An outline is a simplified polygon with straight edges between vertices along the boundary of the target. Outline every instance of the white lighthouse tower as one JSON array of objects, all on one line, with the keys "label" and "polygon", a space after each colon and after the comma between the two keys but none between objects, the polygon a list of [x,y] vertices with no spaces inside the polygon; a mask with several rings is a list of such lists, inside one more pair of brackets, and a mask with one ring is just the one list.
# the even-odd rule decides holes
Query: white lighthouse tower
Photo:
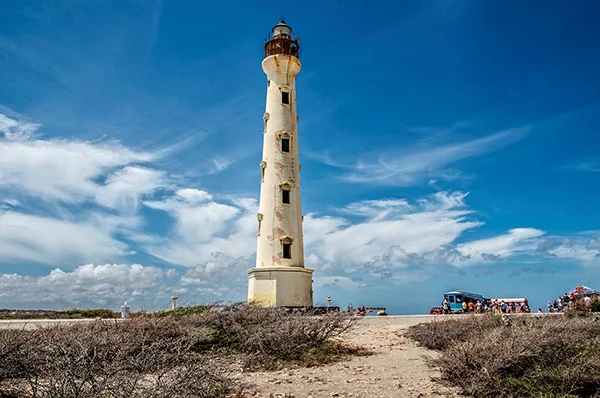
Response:
[{"label": "white lighthouse tower", "polygon": [[299,57],[299,41],[293,36],[291,28],[282,19],[272,30],[265,44],[265,57],[261,65],[268,79],[266,106],[264,117],[264,130],[262,163],[260,163],[261,177],[260,204],[258,218],[258,240],[256,262],[256,267],[248,271],[249,282],[248,300],[262,306],[308,307],[313,305],[312,288],[312,270],[304,268],[304,258],[299,161],[295,79],[301,68]]}]

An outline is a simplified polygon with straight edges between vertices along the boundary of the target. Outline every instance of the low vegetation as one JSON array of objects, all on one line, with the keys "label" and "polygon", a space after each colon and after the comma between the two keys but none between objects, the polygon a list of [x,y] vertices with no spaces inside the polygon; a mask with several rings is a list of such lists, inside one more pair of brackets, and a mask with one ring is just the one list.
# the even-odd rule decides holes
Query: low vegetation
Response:
[{"label": "low vegetation", "polygon": [[200,315],[210,310],[213,310],[217,308],[216,305],[193,305],[189,306],[179,307],[175,309],[157,312],[150,313],[140,312],[132,314],[134,317],[139,316],[161,317],[168,316],[179,316]]},{"label": "low vegetation", "polygon": [[431,360],[431,364],[440,369],[442,382],[461,388],[464,394],[475,397],[600,397],[600,320],[597,315],[579,314],[582,316],[548,316],[532,317],[468,316],[421,324],[410,328],[407,335],[427,347],[440,351],[440,355]]},{"label": "low vegetation", "polygon": [[121,313],[106,309],[74,309],[58,311],[50,310],[16,310],[0,309],[0,319],[69,319],[99,318],[108,319],[121,317]]},{"label": "low vegetation", "polygon": [[340,314],[330,314],[319,317],[286,313],[275,309],[262,309],[246,306],[238,306],[228,311],[207,310],[201,315],[150,317],[137,317],[124,321],[106,320],[25,330],[0,329],[0,397],[80,397],[84,398],[105,397],[221,397],[233,395],[242,388],[232,379],[232,372],[241,369],[272,369],[293,364],[307,366],[338,360],[361,351],[340,344],[335,340],[353,326],[353,318]]}]

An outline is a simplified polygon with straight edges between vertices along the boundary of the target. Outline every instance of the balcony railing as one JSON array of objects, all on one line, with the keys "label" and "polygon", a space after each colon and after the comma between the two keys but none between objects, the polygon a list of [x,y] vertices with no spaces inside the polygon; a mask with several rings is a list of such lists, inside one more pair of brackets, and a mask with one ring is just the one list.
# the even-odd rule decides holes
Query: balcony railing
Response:
[{"label": "balcony railing", "polygon": [[281,35],[273,37],[270,33],[265,40],[265,58],[272,55],[276,55],[280,54],[289,55],[299,58],[299,40],[294,36]]}]

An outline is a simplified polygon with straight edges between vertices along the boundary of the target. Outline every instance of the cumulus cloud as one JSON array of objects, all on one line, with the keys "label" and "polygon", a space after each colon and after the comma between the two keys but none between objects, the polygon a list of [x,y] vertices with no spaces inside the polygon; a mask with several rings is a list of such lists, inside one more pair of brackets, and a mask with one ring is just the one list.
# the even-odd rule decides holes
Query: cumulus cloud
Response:
[{"label": "cumulus cloud", "polygon": [[254,258],[250,257],[244,257],[234,258],[218,252],[212,254],[212,259],[203,264],[200,264],[193,268],[187,270],[183,275],[180,282],[181,289],[187,293],[189,293],[198,300],[231,300],[235,301],[240,300],[245,300],[247,296],[247,285],[248,281],[247,270],[254,267]]},{"label": "cumulus cloud", "polygon": [[43,276],[25,276],[17,274],[0,274],[0,299],[7,305],[14,305],[27,306],[36,305],[51,306],[55,308],[66,307],[75,307],[84,308],[90,306],[103,306],[116,309],[125,301],[133,304],[136,308],[147,307],[151,309],[168,304],[169,290],[164,287],[164,279],[168,278],[167,271],[151,266],[115,264],[108,264],[100,265],[89,264],[81,266],[70,272],[66,272],[58,268]]}]

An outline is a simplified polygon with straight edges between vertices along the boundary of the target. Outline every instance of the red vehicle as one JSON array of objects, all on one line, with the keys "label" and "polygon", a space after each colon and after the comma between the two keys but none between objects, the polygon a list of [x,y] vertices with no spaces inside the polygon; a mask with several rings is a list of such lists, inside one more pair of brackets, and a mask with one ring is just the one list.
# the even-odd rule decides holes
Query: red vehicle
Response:
[{"label": "red vehicle", "polygon": [[436,315],[443,314],[443,308],[441,306],[431,307],[429,314],[430,312],[430,315]]}]

